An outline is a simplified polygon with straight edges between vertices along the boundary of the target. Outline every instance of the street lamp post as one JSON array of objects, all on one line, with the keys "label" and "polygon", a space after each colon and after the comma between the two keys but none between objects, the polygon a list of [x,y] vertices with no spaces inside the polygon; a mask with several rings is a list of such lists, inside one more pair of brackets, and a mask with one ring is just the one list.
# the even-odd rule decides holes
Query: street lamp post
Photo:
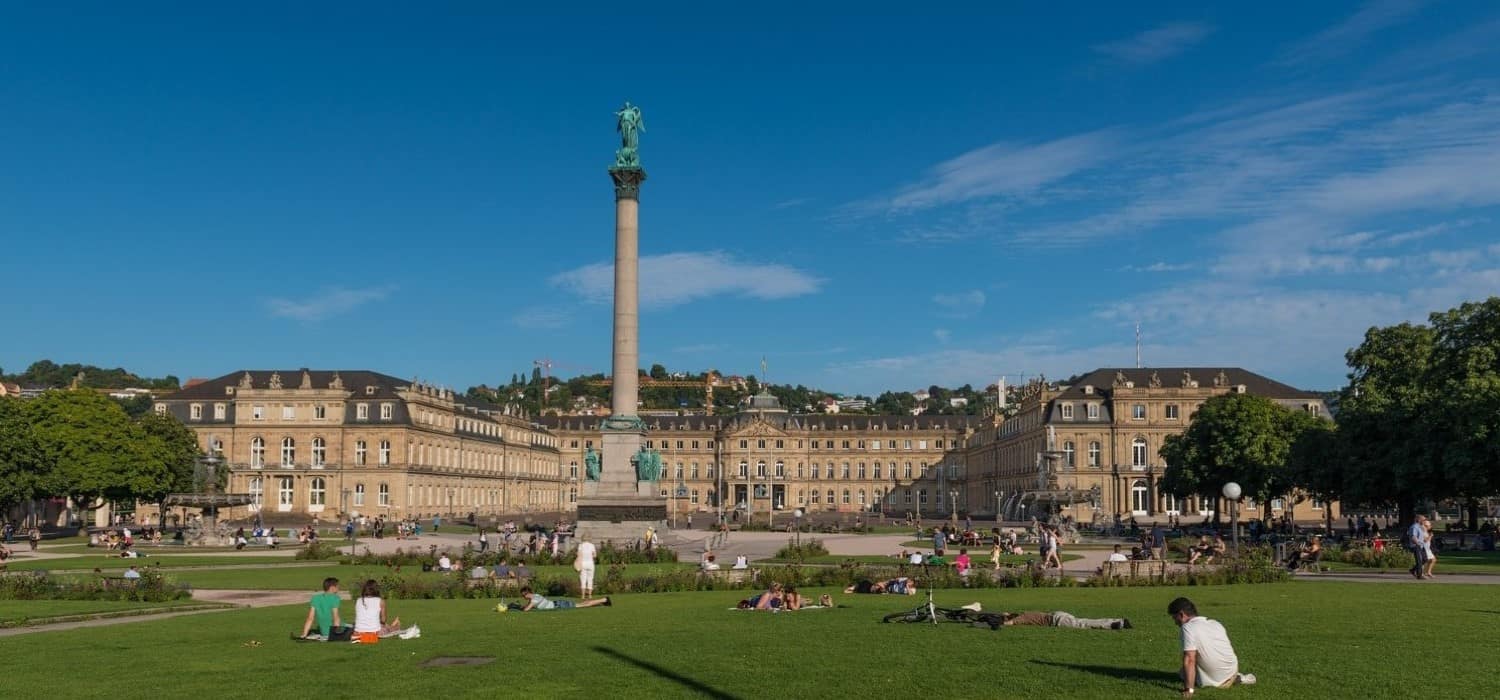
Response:
[{"label": "street lamp post", "polygon": [[1238,502],[1242,495],[1242,489],[1240,485],[1235,482],[1229,482],[1224,485],[1222,489],[1222,494],[1226,500],[1230,503],[1231,513],[1231,525],[1234,547],[1237,556],[1240,552],[1238,526]]},{"label": "street lamp post", "polygon": [[800,548],[800,526],[801,520],[805,513],[803,508],[799,507],[794,510],[795,532],[795,537],[796,547]]},{"label": "street lamp post", "polygon": [[958,491],[955,489],[949,491],[950,499],[950,511],[953,523],[957,527],[958,517]]},{"label": "street lamp post", "polygon": [[997,525],[1001,524],[1002,520],[1002,492],[997,489],[994,493],[996,501],[996,509],[995,520]]}]

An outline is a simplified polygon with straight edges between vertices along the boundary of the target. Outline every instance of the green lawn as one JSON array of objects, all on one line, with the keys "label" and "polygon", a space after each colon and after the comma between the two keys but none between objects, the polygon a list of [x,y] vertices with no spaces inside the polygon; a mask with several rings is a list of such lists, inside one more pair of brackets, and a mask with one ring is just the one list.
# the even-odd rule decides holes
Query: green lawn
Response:
[{"label": "green lawn", "polygon": [[107,571],[113,569],[123,570],[133,564],[139,567],[158,565],[164,568],[237,565],[244,566],[273,566],[297,563],[307,563],[294,560],[291,551],[283,554],[258,556],[192,555],[188,554],[176,555],[150,556],[142,558],[124,558],[98,555],[26,560],[11,560],[9,569],[13,571],[46,570],[87,570],[98,567]]},{"label": "green lawn", "polygon": [[[1409,667],[1392,661],[1405,649],[1443,649],[1458,639],[1485,639],[1500,618],[1493,588],[1481,587],[1301,582],[1277,585],[1191,588],[940,591],[940,605],[982,601],[988,609],[1063,609],[1084,616],[1129,616],[1138,628],[1125,631],[1018,628],[995,631],[956,625],[880,625],[879,616],[918,604],[920,597],[834,595],[847,608],[779,614],[730,611],[736,593],[718,592],[619,596],[614,607],[549,613],[495,613],[493,600],[390,601],[391,612],[423,628],[421,640],[387,640],[374,647],[287,641],[303,617],[301,606],[248,610],[0,639],[8,687],[43,688],[60,697],[118,696],[121,680],[140,674],[140,658],[171,658],[171,664],[152,667],[148,686],[168,695],[248,698],[301,693],[428,695],[438,688],[447,697],[549,697],[822,697],[833,693],[877,696],[1166,698],[1176,689],[1177,629],[1165,615],[1166,603],[1177,594],[1193,596],[1202,611],[1227,625],[1245,670],[1259,675],[1260,685],[1210,693],[1217,697],[1389,697],[1412,680]],[[1435,697],[1488,697],[1500,691],[1500,683],[1473,654],[1433,653],[1422,656],[1421,693]],[[434,656],[494,656],[489,665],[424,669],[417,665]],[[60,659],[89,659],[89,670],[57,683]],[[1410,611],[1420,611],[1422,624],[1407,624]]]},{"label": "green lawn", "polygon": [[101,615],[116,614],[127,611],[162,610],[185,606],[202,606],[206,603],[189,600],[150,603],[129,601],[82,601],[68,600],[22,601],[0,600],[0,627],[9,627],[29,621],[33,623],[51,618],[79,615]]},{"label": "green lawn", "polygon": [[[1500,552],[1452,551],[1437,553],[1436,574],[1500,574]],[[1368,568],[1341,562],[1323,562],[1330,571],[1351,572],[1405,572],[1405,568],[1391,569]]]},{"label": "green lawn", "polygon": [[[335,561],[312,567],[274,566],[252,569],[185,569],[168,572],[172,580],[199,589],[317,590],[324,577],[337,577],[349,588],[351,581],[361,581],[372,578],[379,579],[391,573],[386,567],[369,565],[339,565]],[[576,577],[571,565],[529,567],[536,576]],[[628,575],[641,575],[651,572],[691,566],[690,564],[639,564],[627,566]],[[443,575],[435,572],[421,572],[419,567],[403,567],[402,575],[437,577]],[[605,573],[602,568],[597,575],[602,577]]]}]

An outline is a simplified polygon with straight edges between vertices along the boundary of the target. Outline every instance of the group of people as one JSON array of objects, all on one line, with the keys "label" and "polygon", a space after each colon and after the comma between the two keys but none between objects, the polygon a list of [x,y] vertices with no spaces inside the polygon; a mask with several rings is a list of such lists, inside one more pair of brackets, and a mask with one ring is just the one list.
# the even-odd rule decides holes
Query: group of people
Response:
[{"label": "group of people", "polygon": [[354,601],[355,620],[353,626],[343,623],[340,609],[342,604],[338,578],[329,577],[323,581],[322,592],[312,596],[302,630],[296,638],[313,641],[351,641],[355,643],[372,644],[384,638],[397,637],[409,639],[420,637],[420,627],[402,628],[399,617],[389,618],[385,600],[380,596],[379,585],[374,579],[367,580],[361,587],[359,596]]},{"label": "group of people", "polygon": [[815,605],[810,604],[804,595],[799,592],[795,586],[784,586],[778,582],[773,582],[763,591],[739,601],[737,608],[744,610],[756,610],[776,612],[783,611],[794,611],[814,607],[833,607],[832,597],[824,593]]},{"label": "group of people", "polygon": [[1227,546],[1221,533],[1216,533],[1211,541],[1206,535],[1200,536],[1198,543],[1190,549],[1188,565],[1192,565],[1201,562],[1205,564],[1211,563],[1214,558],[1223,556],[1227,551]]},{"label": "group of people", "polygon": [[1433,579],[1433,570],[1437,560],[1433,550],[1432,522],[1426,516],[1418,514],[1408,529],[1404,539],[1404,546],[1412,553],[1415,562],[1409,573],[1419,579]]}]

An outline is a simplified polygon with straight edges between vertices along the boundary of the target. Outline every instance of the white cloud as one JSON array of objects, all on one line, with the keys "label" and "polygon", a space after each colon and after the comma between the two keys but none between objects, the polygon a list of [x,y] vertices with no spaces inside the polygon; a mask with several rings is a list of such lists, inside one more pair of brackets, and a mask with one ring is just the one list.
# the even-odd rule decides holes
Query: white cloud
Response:
[{"label": "white cloud", "polygon": [[932,302],[944,310],[946,314],[964,316],[971,315],[981,310],[985,304],[987,298],[984,292],[976,289],[961,292],[936,294],[932,298]]},{"label": "white cloud", "polygon": [[272,298],[265,301],[269,312],[273,316],[309,322],[316,321],[351,311],[365,304],[386,298],[395,288],[390,286],[364,288],[328,287],[311,296],[301,299]]},{"label": "white cloud", "polygon": [[998,143],[968,152],[935,166],[924,180],[904,188],[879,207],[895,211],[919,210],[950,203],[1032,193],[1046,185],[1093,166],[1109,158],[1117,148],[1117,135],[1107,130],[1079,134],[1039,144],[1025,145]]},{"label": "white cloud", "polygon": [[1283,52],[1277,62],[1282,65],[1294,65],[1326,60],[1350,52],[1373,34],[1403,21],[1420,11],[1430,0],[1368,0],[1360,10],[1343,21],[1296,43]]},{"label": "white cloud", "polygon": [[[767,300],[783,299],[810,294],[819,291],[822,280],[793,267],[776,263],[756,263],[737,259],[721,251],[684,252],[642,257],[639,262],[640,302],[643,308],[665,308],[713,296],[730,295]],[[549,283],[589,302],[607,303],[612,301],[614,280],[613,263],[594,263],[551,276]]]},{"label": "white cloud", "polygon": [[1136,266],[1130,265],[1122,267],[1120,271],[1131,272],[1161,273],[1172,272],[1179,272],[1195,269],[1195,265],[1188,263],[1168,263],[1163,261],[1159,261],[1149,265],[1143,266]]},{"label": "white cloud", "polygon": [[1095,45],[1093,50],[1118,61],[1139,65],[1154,63],[1178,54],[1201,41],[1214,31],[1214,26],[1196,22],[1177,22],[1163,25],[1126,38]]},{"label": "white cloud", "polygon": [[940,328],[938,329],[934,329],[933,334],[935,340],[941,344],[946,344],[950,342],[952,334],[950,330]]},{"label": "white cloud", "polygon": [[512,317],[512,322],[518,327],[530,329],[556,329],[566,326],[571,320],[571,315],[566,311],[561,309],[545,307],[531,307],[520,311]]}]

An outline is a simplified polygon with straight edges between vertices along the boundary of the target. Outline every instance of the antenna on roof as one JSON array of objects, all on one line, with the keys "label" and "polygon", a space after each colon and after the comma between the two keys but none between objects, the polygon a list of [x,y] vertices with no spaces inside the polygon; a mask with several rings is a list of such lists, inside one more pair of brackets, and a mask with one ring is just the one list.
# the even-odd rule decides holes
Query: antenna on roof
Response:
[{"label": "antenna on roof", "polygon": [[1141,343],[1141,327],[1138,319],[1135,325],[1135,342],[1136,368],[1142,368]]}]

